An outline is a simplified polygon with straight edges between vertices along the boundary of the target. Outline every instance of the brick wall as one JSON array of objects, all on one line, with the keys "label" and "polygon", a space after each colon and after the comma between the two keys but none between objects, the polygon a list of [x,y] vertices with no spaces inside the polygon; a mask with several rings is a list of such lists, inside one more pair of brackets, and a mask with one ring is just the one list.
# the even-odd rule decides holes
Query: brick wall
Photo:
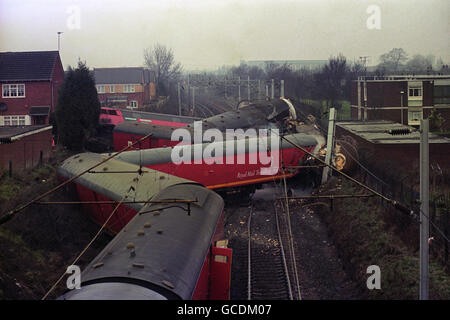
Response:
[{"label": "brick wall", "polygon": [[52,149],[52,129],[29,135],[24,137],[11,143],[4,144],[0,144],[0,172],[2,172],[9,169],[9,161],[12,161],[12,169],[16,172],[31,168],[39,164],[41,151],[42,151],[43,161],[47,161],[51,155]]},{"label": "brick wall", "polygon": [[[49,81],[43,81],[39,82],[8,82],[8,84],[12,84],[17,83],[25,84],[25,98],[0,98],[0,101],[6,103],[8,107],[8,111],[0,113],[0,115],[28,115],[31,106],[51,106],[52,101],[51,98],[51,85]],[[0,84],[6,84],[5,82]]]}]

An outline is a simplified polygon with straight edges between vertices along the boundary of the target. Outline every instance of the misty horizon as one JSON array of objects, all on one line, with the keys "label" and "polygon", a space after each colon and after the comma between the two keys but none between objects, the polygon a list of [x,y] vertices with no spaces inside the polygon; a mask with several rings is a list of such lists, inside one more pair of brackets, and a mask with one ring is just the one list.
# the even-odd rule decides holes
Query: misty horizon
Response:
[{"label": "misty horizon", "polygon": [[23,51],[58,50],[57,32],[62,32],[60,39],[60,54],[64,68],[76,65],[79,59],[86,62],[90,68],[113,67],[135,67],[144,66],[144,50],[158,43],[172,49],[176,60],[182,64],[184,70],[215,70],[223,66],[237,65],[243,60],[327,60],[342,53],[350,63],[362,57],[368,57],[368,66],[379,64],[379,56],[395,48],[403,48],[410,58],[417,54],[432,55],[448,63],[450,59],[450,43],[448,39],[450,32],[450,3],[444,0],[420,1],[362,1],[352,0],[330,1],[221,0],[217,1],[144,1],[132,0],[125,3],[114,0],[105,1],[69,0],[58,1],[54,0],[24,1],[0,0],[0,51]]}]

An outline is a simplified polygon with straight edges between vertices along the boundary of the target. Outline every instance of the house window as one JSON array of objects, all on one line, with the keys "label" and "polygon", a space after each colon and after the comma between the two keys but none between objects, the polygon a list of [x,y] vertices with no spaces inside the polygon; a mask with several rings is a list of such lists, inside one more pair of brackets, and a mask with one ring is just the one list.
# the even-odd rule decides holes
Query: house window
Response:
[{"label": "house window", "polygon": [[422,96],[422,89],[420,88],[409,88],[409,96],[412,97],[418,97]]},{"label": "house window", "polygon": [[[17,116],[5,116],[4,119],[4,125],[7,126],[15,126],[19,125],[19,117]],[[23,121],[25,125],[25,120],[23,117]]]},{"label": "house window", "polygon": [[110,85],[110,93],[114,93],[114,85]]},{"label": "house window", "polygon": [[25,120],[25,116],[19,116],[18,119],[18,124],[20,125],[24,125],[26,124]]},{"label": "house window", "polygon": [[433,95],[433,104],[450,104],[450,85],[441,85],[437,86],[434,86]]},{"label": "house window", "polygon": [[409,111],[408,114],[408,125],[420,125],[420,121],[422,118],[422,111]]},{"label": "house window", "polygon": [[130,102],[130,106],[133,108],[137,108],[138,106],[138,102],[133,100],[131,101]]},{"label": "house window", "polygon": [[105,93],[105,86],[103,85],[98,85],[97,88],[98,93]]},{"label": "house window", "polygon": [[23,84],[4,84],[2,87],[2,96],[5,97],[25,97],[25,85]]},{"label": "house window", "polygon": [[[12,115],[8,116],[3,116],[3,125],[6,126],[15,126],[19,125],[21,126],[28,125],[30,124],[30,120],[29,116],[23,115]],[[1,118],[0,121],[1,123]]]},{"label": "house window", "polygon": [[127,84],[125,85],[124,86],[124,92],[129,93],[135,92],[135,88],[133,84]]}]

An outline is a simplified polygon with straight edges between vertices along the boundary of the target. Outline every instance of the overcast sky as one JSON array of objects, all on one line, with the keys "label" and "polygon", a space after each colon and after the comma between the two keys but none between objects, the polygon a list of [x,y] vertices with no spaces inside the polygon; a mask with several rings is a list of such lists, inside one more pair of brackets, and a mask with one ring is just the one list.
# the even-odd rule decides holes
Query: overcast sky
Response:
[{"label": "overcast sky", "polygon": [[76,65],[78,58],[86,61],[89,67],[143,66],[143,49],[158,42],[173,49],[176,60],[182,63],[185,70],[209,68],[214,69],[222,65],[239,64],[240,60],[326,59],[333,55],[344,54],[350,61],[363,56],[370,56],[369,65],[377,64],[380,55],[395,47],[403,48],[411,56],[415,54],[432,54],[450,63],[450,0],[444,0],[308,0],[97,0],[0,0],[0,51],[57,50],[57,32],[61,30],[61,57],[64,68]]}]

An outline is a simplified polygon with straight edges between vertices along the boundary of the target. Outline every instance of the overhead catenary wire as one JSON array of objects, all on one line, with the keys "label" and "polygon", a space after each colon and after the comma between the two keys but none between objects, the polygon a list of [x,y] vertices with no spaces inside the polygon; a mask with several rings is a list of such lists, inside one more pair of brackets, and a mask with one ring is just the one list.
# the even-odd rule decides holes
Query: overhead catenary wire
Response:
[{"label": "overhead catenary wire", "polygon": [[298,296],[298,299],[301,300],[301,295],[300,286],[297,267],[294,248],[293,242],[292,231],[290,214],[288,197],[287,192],[286,176],[283,168],[281,168],[283,177],[283,183],[284,189],[282,189],[285,196],[286,204],[286,208],[288,227],[288,235],[289,247],[290,245],[292,259],[294,270],[295,279]]},{"label": "overhead catenary wire", "polygon": [[[98,237],[106,226],[112,217],[116,212],[122,203],[124,199],[125,199],[129,196],[125,195],[124,196],[121,200],[115,207],[109,216],[92,239],[84,248],[81,252],[74,260],[71,264],[71,265],[75,265],[82,256],[92,244]],[[56,287],[59,283],[65,276],[67,272],[64,272],[53,285],[46,293],[42,298],[41,300],[45,300],[48,296]]]},{"label": "overhead catenary wire", "polygon": [[[101,233],[106,227],[111,219],[122,204],[129,202],[124,199],[129,198],[129,194],[132,190],[135,193],[134,198],[136,195],[136,191],[139,179],[135,180],[135,187],[131,186],[121,200],[115,203],[115,206],[111,213],[97,232],[92,239],[84,248],[71,264],[71,265],[75,265],[82,256],[93,243],[97,239]],[[59,282],[63,279],[66,273],[65,271],[55,283],[43,297],[42,300],[45,300],[48,295],[55,289]],[[110,228],[118,223],[118,220],[109,225],[109,229]],[[153,202],[160,202],[157,200],[153,200]]]},{"label": "overhead catenary wire", "polygon": [[[345,151],[347,155],[348,155],[365,171],[371,176],[383,184],[387,186],[390,185],[378,177],[368,169],[359,161],[354,157],[352,155],[343,145],[339,146]],[[438,226],[434,223],[430,217],[425,214],[424,214],[422,210],[419,211],[428,219],[428,220],[432,225],[445,240],[450,244],[450,240]],[[325,130],[319,126],[317,126],[318,129],[324,133],[325,133]],[[392,203],[396,203],[396,201],[389,199],[391,200],[387,200]],[[320,161],[322,159],[320,159],[316,157],[315,158]],[[342,174],[344,174],[340,171],[336,171],[338,172]],[[335,135],[334,138],[336,138]],[[406,210],[401,210],[404,211]]]},{"label": "overhead catenary wire", "polygon": [[[290,140],[284,136],[279,134],[275,131],[273,131],[283,139],[292,145],[330,168],[334,171],[343,176],[349,180],[365,189],[377,196],[390,203],[397,209],[406,214],[413,217],[417,220],[418,216],[414,211],[401,204],[397,201],[393,199],[387,197],[370,187],[355,179],[334,167],[334,166],[326,164],[323,160],[318,157],[304,148],[298,145]],[[450,241],[445,235],[431,220],[428,216],[424,215],[446,240],[446,241],[450,243]]]},{"label": "overhead catenary wire", "polygon": [[131,148],[135,145],[142,142],[153,134],[151,133],[142,138],[127,146],[123,148],[118,152],[113,154],[95,165],[68,179],[63,182],[57,186],[46,192],[38,196],[26,203],[10,211],[6,214],[0,218],[0,225],[10,220],[14,215],[23,210],[32,204],[40,200],[56,191],[62,187],[73,181],[88,172],[106,162],[112,159],[123,152]]},{"label": "overhead catenary wire", "polygon": [[395,201],[389,198],[388,198],[377,191],[362,183],[334,167],[334,166],[328,164],[324,161],[306,149],[293,142],[287,138],[283,135],[278,134],[276,131],[272,131],[274,132],[289,143],[300,150],[317,160],[334,171],[338,173],[353,182],[364,188],[374,194],[389,202],[395,202]]}]

